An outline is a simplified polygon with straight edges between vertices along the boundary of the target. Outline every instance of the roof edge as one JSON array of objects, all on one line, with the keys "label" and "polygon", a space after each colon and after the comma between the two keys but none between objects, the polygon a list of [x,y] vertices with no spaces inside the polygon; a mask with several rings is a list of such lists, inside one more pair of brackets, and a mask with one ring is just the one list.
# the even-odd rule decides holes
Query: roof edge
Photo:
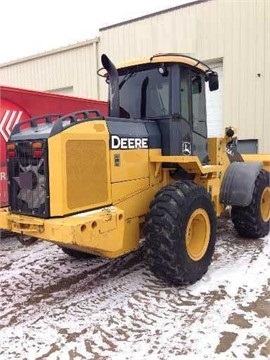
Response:
[{"label": "roof edge", "polygon": [[149,14],[138,17],[128,20],[122,21],[124,22],[117,23],[100,28],[99,29],[100,32],[108,30],[112,28],[113,28],[124,25],[143,20],[151,17],[156,16],[173,11],[183,8],[211,1],[213,0],[194,0],[194,1],[173,7],[158,11],[159,12],[149,13]]},{"label": "roof edge", "polygon": [[40,58],[63,52],[90,45],[99,42],[99,37],[97,37],[93,39],[80,42],[66,46],[65,46],[51,50],[39,53],[25,57],[3,63],[0,64],[0,69],[6,67],[26,62]]}]

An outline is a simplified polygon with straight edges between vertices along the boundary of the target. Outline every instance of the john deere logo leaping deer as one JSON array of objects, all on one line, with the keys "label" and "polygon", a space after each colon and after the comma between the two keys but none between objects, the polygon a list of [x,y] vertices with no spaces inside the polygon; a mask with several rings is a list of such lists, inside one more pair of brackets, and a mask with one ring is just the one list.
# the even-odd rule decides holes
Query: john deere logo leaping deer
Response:
[{"label": "john deere logo leaping deer", "polygon": [[8,140],[11,133],[12,129],[20,120],[23,113],[23,111],[13,110],[5,110],[2,115],[0,112],[0,133],[6,142]]}]

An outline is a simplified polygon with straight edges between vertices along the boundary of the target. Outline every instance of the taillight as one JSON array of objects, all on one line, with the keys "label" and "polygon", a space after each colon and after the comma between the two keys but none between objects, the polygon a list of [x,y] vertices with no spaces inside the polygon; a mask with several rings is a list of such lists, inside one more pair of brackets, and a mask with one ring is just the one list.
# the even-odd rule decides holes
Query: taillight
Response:
[{"label": "taillight", "polygon": [[14,158],[16,155],[16,144],[14,143],[7,143],[6,147],[7,153],[7,158]]},{"label": "taillight", "polygon": [[32,155],[34,158],[38,158],[42,157],[43,153],[43,143],[41,141],[37,141],[32,143]]}]

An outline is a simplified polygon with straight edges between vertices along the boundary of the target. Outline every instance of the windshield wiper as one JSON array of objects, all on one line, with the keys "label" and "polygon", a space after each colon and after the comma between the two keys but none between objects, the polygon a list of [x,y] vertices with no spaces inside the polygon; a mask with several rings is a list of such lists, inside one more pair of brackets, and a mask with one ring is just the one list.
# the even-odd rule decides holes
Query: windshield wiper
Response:
[{"label": "windshield wiper", "polygon": [[121,82],[119,84],[119,90],[122,88],[126,81],[137,74],[137,72],[133,71],[125,75]]}]

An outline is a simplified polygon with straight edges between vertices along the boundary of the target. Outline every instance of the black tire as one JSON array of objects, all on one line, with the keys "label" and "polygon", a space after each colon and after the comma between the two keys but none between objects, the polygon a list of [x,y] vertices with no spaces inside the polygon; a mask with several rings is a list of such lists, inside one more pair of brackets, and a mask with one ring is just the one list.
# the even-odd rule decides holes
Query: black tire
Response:
[{"label": "black tire", "polygon": [[246,207],[232,206],[231,215],[232,221],[234,225],[235,229],[240,236],[246,238],[254,238],[254,239],[266,236],[269,232],[270,220],[270,173],[264,170],[261,170],[256,180],[252,198],[250,205]]},{"label": "black tire", "polygon": [[17,235],[17,238],[19,242],[25,246],[29,246],[36,242],[39,239],[35,237],[26,236],[22,235]]},{"label": "black tire", "polygon": [[189,181],[180,181],[165,187],[157,193],[154,199],[150,205],[150,210],[146,220],[145,229],[145,237],[146,259],[150,269],[156,276],[171,284],[178,285],[192,284],[201,278],[206,272],[211,261],[214,250],[216,237],[216,216],[208,193],[204,188]]},{"label": "black tire", "polygon": [[84,259],[95,258],[98,256],[96,255],[87,253],[80,251],[65,247],[60,246],[61,250],[66,254],[74,258],[80,259]]}]

